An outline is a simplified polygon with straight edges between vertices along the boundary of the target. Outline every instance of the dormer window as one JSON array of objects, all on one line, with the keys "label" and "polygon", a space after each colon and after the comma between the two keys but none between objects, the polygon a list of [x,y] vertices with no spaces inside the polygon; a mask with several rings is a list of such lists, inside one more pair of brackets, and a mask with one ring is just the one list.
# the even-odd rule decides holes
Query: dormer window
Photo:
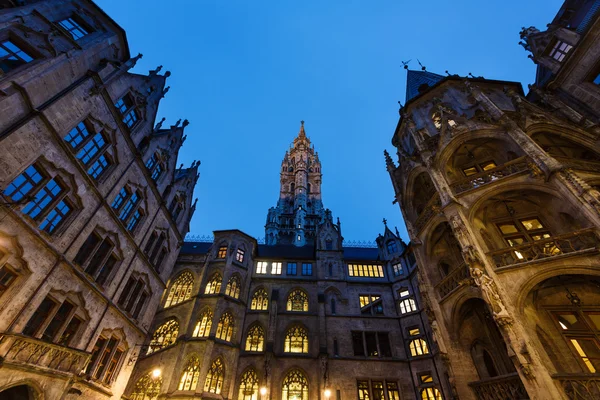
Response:
[{"label": "dormer window", "polygon": [[157,152],[154,152],[151,156],[146,162],[146,167],[151,175],[151,179],[156,182],[160,179],[164,170],[164,164]]},{"label": "dormer window", "polygon": [[550,57],[559,62],[562,62],[566,56],[570,51],[570,50],[574,47],[560,40],[556,40],[549,54]]},{"label": "dormer window", "polygon": [[397,252],[398,250],[397,242],[395,240],[391,240],[387,242],[387,250],[389,254],[392,254]]},{"label": "dormer window", "polygon": [[89,34],[89,31],[86,29],[72,17],[68,18],[60,21],[59,20],[58,25],[64,29],[74,40],[78,40],[85,36]]},{"label": "dormer window", "polygon": [[10,40],[6,40],[4,41],[0,41],[0,77],[6,73],[10,72],[10,71],[28,63],[32,61],[33,57],[26,52],[12,41]]},{"label": "dormer window", "polygon": [[115,104],[115,106],[123,118],[122,122],[131,130],[138,120],[138,116],[135,104],[133,99],[130,94],[126,94],[118,100]]}]

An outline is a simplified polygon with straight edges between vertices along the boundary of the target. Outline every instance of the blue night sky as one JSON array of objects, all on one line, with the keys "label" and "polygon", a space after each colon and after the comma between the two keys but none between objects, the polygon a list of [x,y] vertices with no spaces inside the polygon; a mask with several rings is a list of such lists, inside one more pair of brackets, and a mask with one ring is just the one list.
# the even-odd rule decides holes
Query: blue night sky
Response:
[{"label": "blue night sky", "polygon": [[391,226],[398,226],[403,237],[407,238],[398,205],[392,205],[393,191],[382,153],[385,148],[394,156],[391,138],[398,120],[398,100],[404,101],[406,73],[400,63],[412,58],[411,68],[418,69],[417,58],[432,72],[469,74],[501,80],[521,81],[525,86],[534,80],[535,67],[522,47],[518,45],[520,27],[533,25],[541,29],[554,17],[563,0],[450,1],[364,0],[251,1],[245,0],[97,0],[98,4],[126,30],[132,55],[144,53],[133,72],[144,74],[159,65],[173,73],[167,82],[171,89],[161,104],[158,116],[172,125],[178,118],[188,118],[191,123],[186,129],[188,138],[179,155],[180,162],[187,166],[195,159],[202,160],[201,175],[196,188],[198,206],[191,224],[191,233],[208,234],[215,230],[236,228],[256,237],[263,237],[267,210],[277,202],[279,191],[279,170],[284,153],[298,132],[301,119],[322,161],[324,203],[342,223],[342,234],[348,240],[373,240],[383,229],[382,218],[387,218]]}]

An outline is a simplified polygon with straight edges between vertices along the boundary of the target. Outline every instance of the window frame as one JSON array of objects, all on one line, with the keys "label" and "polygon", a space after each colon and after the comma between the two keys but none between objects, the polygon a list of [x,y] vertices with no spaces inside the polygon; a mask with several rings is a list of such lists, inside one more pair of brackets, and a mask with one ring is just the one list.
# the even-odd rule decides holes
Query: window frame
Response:
[{"label": "window frame", "polygon": [[[355,330],[351,330],[352,343],[353,357],[357,357],[371,359],[392,358],[393,354],[389,332],[385,331]],[[367,343],[367,334],[374,335],[375,341],[375,349],[377,353],[376,355],[369,355],[369,346]],[[388,350],[387,355],[383,355],[384,351],[382,350],[385,346],[381,342],[384,335],[387,341],[387,348],[384,350]],[[361,348],[359,349],[355,348],[358,343],[355,339],[360,335],[361,343],[360,341]],[[361,354],[356,350],[361,350],[362,354]]]},{"label": "window frame", "polygon": [[[114,105],[118,115],[120,116],[119,120],[126,128],[126,132],[133,132],[140,123],[141,121],[141,116],[136,103],[135,97],[130,93],[132,92],[127,91],[115,101]],[[128,121],[132,118],[133,123],[129,125]],[[122,108],[119,104],[121,101],[124,108]],[[126,100],[130,102],[130,104],[127,104]]]},{"label": "window frame", "polygon": [[[89,36],[94,33],[94,29],[90,27],[91,26],[74,14],[72,14],[68,17],[55,22],[54,24],[58,27],[67,35],[73,40],[77,42],[82,39]],[[64,22],[71,20],[70,23],[75,25],[74,29],[70,29],[63,24]],[[77,29],[78,29],[84,32],[81,36],[77,37],[71,32]]]},{"label": "window frame", "polygon": [[[24,63],[5,71],[0,67],[0,81],[8,76],[21,70],[34,63],[37,59],[41,58],[39,53],[20,37],[14,34],[10,30],[5,34],[0,37],[0,46],[6,50],[8,50],[8,54],[0,60],[0,64],[5,59],[10,58],[12,54]],[[9,42],[14,46],[20,50],[16,53],[11,49],[7,48],[5,43]],[[32,60],[27,61],[17,53],[23,53]]]},{"label": "window frame", "polygon": [[[118,336],[103,333],[97,338],[93,348],[91,360],[86,369],[86,375],[92,380],[100,383],[106,386],[111,386],[115,381],[124,362],[125,356],[127,352],[126,341]],[[114,367],[111,372],[110,366],[117,352],[120,352],[119,359],[114,363]],[[108,353],[106,351],[111,341],[114,341],[113,346]],[[104,339],[104,343],[99,347],[97,343]],[[108,361],[103,363],[103,360]]]}]

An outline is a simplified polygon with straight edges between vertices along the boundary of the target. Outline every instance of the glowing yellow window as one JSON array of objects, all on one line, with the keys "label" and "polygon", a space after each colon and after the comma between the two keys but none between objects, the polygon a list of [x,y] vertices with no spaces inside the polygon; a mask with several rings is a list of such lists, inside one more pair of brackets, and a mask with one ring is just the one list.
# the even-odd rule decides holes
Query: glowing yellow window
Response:
[{"label": "glowing yellow window", "polygon": [[227,251],[227,246],[223,246],[219,247],[217,258],[220,259],[222,259],[226,257]]},{"label": "glowing yellow window", "polygon": [[431,375],[427,374],[424,374],[420,376],[420,379],[421,383],[432,383],[433,381],[433,379]]},{"label": "glowing yellow window", "polygon": [[420,330],[417,328],[413,328],[415,329],[410,329],[408,332],[410,336],[415,336],[420,334]]},{"label": "glowing yellow window", "polygon": [[509,223],[505,223],[497,225],[503,234],[508,234],[517,233],[519,232],[515,224]]},{"label": "glowing yellow window", "polygon": [[483,171],[487,171],[491,169],[495,168],[498,166],[492,161],[491,161],[484,163],[480,164],[480,166]]},{"label": "glowing yellow window", "polygon": [[478,173],[478,171],[476,167],[468,167],[470,168],[463,169],[463,174],[464,172],[465,176],[470,176]]},{"label": "glowing yellow window", "polygon": [[520,221],[527,231],[541,229],[545,228],[544,227],[540,221],[536,218],[531,218],[533,219],[522,220]]},{"label": "glowing yellow window", "polygon": [[600,367],[600,349],[595,339],[590,338],[588,339],[571,339],[570,341],[573,346],[590,373],[596,373],[598,367]]}]

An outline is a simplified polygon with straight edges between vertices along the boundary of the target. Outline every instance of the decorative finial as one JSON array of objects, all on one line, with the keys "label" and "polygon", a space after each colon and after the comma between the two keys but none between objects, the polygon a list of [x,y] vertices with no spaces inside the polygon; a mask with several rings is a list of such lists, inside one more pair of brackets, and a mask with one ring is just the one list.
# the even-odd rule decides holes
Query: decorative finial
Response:
[{"label": "decorative finial", "polygon": [[164,116],[156,125],[154,129],[155,131],[159,131],[157,130],[161,129],[162,125],[164,122],[166,118]]},{"label": "decorative finial", "polygon": [[417,61],[421,67],[421,69],[422,71],[426,71],[426,67],[417,59]]},{"label": "decorative finial", "polygon": [[306,121],[302,120],[300,121],[302,126],[304,126],[304,122]]},{"label": "decorative finial", "polygon": [[385,227],[387,228],[387,221],[384,217],[383,219],[383,222]]},{"label": "decorative finial", "polygon": [[189,125],[189,123],[188,119],[185,119],[182,124],[183,129],[184,128]]},{"label": "decorative finial", "polygon": [[448,76],[452,76],[451,75],[448,70],[445,70],[445,72]]},{"label": "decorative finial", "polygon": [[395,226],[395,232],[397,237],[400,237],[399,232],[397,226]]},{"label": "decorative finial", "polygon": [[410,60],[406,61],[401,61],[402,64],[404,69],[407,70],[408,70],[409,66],[408,68],[408,64],[413,60]]}]

